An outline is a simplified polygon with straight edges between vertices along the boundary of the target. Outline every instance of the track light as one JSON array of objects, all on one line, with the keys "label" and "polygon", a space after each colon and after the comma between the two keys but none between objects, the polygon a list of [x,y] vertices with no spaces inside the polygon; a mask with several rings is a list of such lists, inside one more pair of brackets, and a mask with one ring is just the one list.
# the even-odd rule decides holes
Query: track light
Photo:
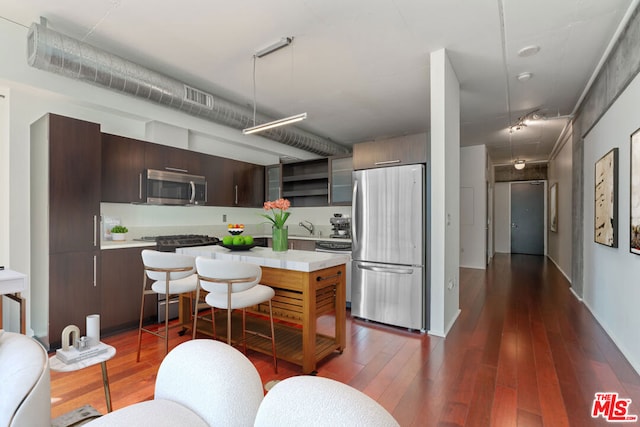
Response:
[{"label": "track light", "polygon": [[520,170],[524,169],[525,167],[525,160],[516,160],[514,164],[515,169]]},{"label": "track light", "polygon": [[277,127],[297,122],[303,120],[307,118],[307,112],[303,113],[281,119],[259,125],[244,129],[243,128],[242,134],[250,134],[260,132]]},{"label": "track light", "polygon": [[258,58],[260,58],[276,51],[284,47],[289,45],[293,41],[293,37],[285,37],[277,42],[267,47],[256,52],[255,55]]}]

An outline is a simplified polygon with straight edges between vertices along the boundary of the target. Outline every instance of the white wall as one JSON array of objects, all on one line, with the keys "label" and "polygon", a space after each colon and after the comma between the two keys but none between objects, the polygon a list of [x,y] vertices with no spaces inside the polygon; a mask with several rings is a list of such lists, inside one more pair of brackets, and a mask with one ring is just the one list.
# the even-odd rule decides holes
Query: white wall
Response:
[{"label": "white wall", "polygon": [[460,148],[460,267],[486,269],[487,233],[486,227],[487,221],[487,203],[486,146],[478,145],[479,146],[464,147]]},{"label": "white wall", "polygon": [[8,102],[9,90],[0,86],[0,200],[3,201],[0,205],[0,264],[8,268],[10,264],[9,251],[9,204],[3,202],[9,199],[9,169],[10,171],[9,157],[10,153],[9,148],[9,113]]},{"label": "white wall", "polygon": [[511,253],[511,243],[510,238],[511,229],[510,208],[511,204],[510,189],[510,182],[497,182],[494,186],[494,224],[495,250],[498,253]]},{"label": "white wall", "polygon": [[[558,221],[557,232],[550,232],[548,226],[548,257],[553,261],[570,283],[571,281],[572,243],[572,145],[572,131],[567,131],[561,141],[562,147],[549,162],[548,167],[548,189],[547,193],[550,194],[550,189],[553,184],[557,184],[557,215]],[[549,216],[548,223],[552,220]]]},{"label": "white wall", "polygon": [[[640,74],[631,83],[584,139],[584,264],[583,301],[587,306],[636,370],[640,373],[640,341],[637,334],[640,329],[640,311],[637,306],[640,299],[640,287],[638,281],[638,272],[640,272],[640,256],[629,253],[630,209],[630,135],[640,127],[640,116],[637,111],[640,100]],[[594,166],[596,161],[614,147],[619,148],[618,227],[618,248],[612,248],[594,243]]]},{"label": "white wall", "polygon": [[430,147],[431,177],[431,246],[430,257],[431,277],[431,320],[429,333],[444,337],[453,325],[460,312],[459,305],[460,215],[460,94],[459,83],[445,51],[442,49],[430,54],[431,72],[431,142]]}]

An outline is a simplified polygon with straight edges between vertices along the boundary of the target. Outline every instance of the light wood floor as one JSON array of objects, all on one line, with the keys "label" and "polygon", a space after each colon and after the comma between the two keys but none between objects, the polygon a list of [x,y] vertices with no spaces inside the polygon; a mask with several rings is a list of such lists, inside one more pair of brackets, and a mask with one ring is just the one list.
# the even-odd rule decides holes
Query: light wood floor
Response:
[{"label": "light wood floor", "polygon": [[[335,379],[359,389],[379,402],[393,414],[402,426],[576,426],[607,425],[602,418],[595,420],[589,416],[595,392],[618,392],[621,397],[633,399],[629,411],[640,416],[640,378],[586,308],[571,294],[567,281],[551,262],[542,257],[519,255],[497,255],[488,270],[460,269],[460,316],[446,339],[347,318],[347,349],[320,364],[317,375]],[[102,340],[117,347],[117,355],[108,364],[114,410],[152,397],[156,372],[163,355],[161,340],[145,333],[141,363],[135,363],[137,331],[130,331]],[[104,414],[106,408],[99,365],[74,373],[52,373],[52,418],[89,403]],[[297,366],[279,360],[279,374],[275,375],[269,357],[249,351],[248,355],[260,372],[263,382],[297,375],[301,372]],[[171,347],[190,338],[173,333]],[[319,328],[330,327],[330,321],[321,320]]]}]

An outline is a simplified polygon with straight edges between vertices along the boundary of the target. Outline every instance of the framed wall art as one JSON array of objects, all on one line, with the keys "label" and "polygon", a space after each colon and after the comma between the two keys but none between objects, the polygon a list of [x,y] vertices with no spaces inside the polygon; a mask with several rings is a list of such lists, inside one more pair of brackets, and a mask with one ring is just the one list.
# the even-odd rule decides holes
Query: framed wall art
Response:
[{"label": "framed wall art", "polygon": [[630,236],[630,252],[640,255],[640,128],[631,135],[630,150]]},{"label": "framed wall art", "polygon": [[618,148],[614,148],[597,161],[595,165],[595,198],[594,221],[594,228],[595,242],[607,246],[617,248],[618,244],[617,228],[618,222]]},{"label": "framed wall art", "polygon": [[558,220],[557,203],[558,199],[557,190],[557,183],[553,183],[550,188],[549,199],[549,217],[550,231],[557,232]]}]

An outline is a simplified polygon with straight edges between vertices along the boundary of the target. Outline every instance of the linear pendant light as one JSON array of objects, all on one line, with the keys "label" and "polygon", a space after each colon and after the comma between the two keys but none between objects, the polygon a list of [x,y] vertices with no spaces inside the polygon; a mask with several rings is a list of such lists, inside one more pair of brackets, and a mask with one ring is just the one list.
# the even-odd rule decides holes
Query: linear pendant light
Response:
[{"label": "linear pendant light", "polygon": [[307,118],[307,112],[276,120],[266,123],[258,125],[255,125],[256,104],[255,95],[255,62],[256,58],[261,58],[282,48],[291,44],[293,37],[283,37],[281,40],[259,51],[254,54],[253,69],[254,99],[254,126],[242,130],[242,134],[251,134],[260,132],[277,127],[294,123],[303,120]]},{"label": "linear pendant light", "polygon": [[295,115],[281,119],[259,125],[244,129],[243,128],[242,134],[250,134],[259,132],[285,125],[297,122],[303,120],[307,118],[307,112]]}]

